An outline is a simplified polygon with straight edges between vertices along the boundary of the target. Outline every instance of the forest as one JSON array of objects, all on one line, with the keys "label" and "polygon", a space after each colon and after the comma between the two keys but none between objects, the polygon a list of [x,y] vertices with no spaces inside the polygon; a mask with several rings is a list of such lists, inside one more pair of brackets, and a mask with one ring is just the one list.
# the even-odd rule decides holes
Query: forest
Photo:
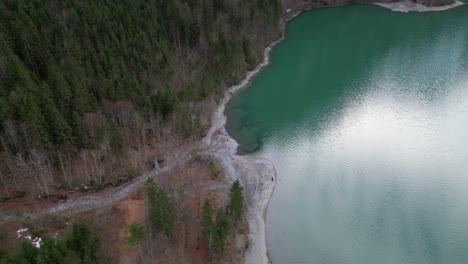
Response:
[{"label": "forest", "polygon": [[91,231],[88,226],[82,223],[75,223],[69,233],[62,238],[56,239],[55,238],[46,236],[42,239],[40,247],[36,247],[28,241],[22,241],[20,245],[16,251],[15,255],[11,258],[5,254],[0,249],[0,263],[3,264],[15,263],[22,264],[36,264],[83,263],[90,264],[99,262],[96,252],[100,244],[99,238],[93,233]]},{"label": "forest", "polygon": [[150,147],[153,142],[194,140],[202,136],[210,121],[211,112],[227,87],[239,81],[248,69],[252,69],[261,58],[264,46],[281,35],[280,23],[282,8],[280,0],[157,0],[87,1],[5,0],[0,3],[0,176],[1,200],[28,193],[46,197],[51,193],[50,186],[55,184],[69,189],[84,183],[95,189],[127,180],[138,175],[152,157]]}]

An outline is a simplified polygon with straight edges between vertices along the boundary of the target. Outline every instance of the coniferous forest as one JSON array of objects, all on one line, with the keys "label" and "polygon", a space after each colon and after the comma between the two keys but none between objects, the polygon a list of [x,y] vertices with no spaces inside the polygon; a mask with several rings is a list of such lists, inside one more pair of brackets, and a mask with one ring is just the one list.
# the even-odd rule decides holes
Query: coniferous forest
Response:
[{"label": "coniferous forest", "polygon": [[215,104],[222,96],[225,88],[239,81],[248,69],[252,69],[262,57],[263,48],[280,35],[280,20],[282,9],[280,0],[152,0],[92,1],[52,0],[5,0],[0,3],[0,183],[8,197],[19,190],[48,196],[51,184],[60,184],[69,188],[83,183],[96,187],[124,180],[136,175],[150,157],[148,148],[149,142],[157,141],[196,139],[203,135]]}]

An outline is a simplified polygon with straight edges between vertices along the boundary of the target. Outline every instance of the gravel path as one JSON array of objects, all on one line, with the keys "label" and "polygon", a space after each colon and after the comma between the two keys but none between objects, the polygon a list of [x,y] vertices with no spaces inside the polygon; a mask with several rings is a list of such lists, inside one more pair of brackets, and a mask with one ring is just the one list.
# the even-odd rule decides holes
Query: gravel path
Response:
[{"label": "gravel path", "polygon": [[160,169],[158,165],[157,168],[142,175],[123,185],[116,189],[109,190],[105,190],[75,199],[69,199],[65,202],[49,208],[47,208],[35,213],[9,214],[0,212],[0,221],[7,222],[20,220],[26,218],[34,219],[42,215],[61,212],[65,211],[73,213],[82,212],[106,206],[108,206],[124,199],[145,183],[149,178],[154,177],[159,174],[163,174],[171,169],[192,159],[191,152],[196,147],[195,144],[189,150],[179,157],[168,166]]},{"label": "gravel path", "polygon": [[[34,219],[42,215],[47,214],[61,212],[66,210],[73,213],[85,211],[101,207],[110,205],[125,198],[133,192],[139,187],[144,184],[147,179],[156,175],[157,175],[156,169],[147,173],[142,176],[135,179],[129,183],[120,187],[116,190],[111,192],[107,191],[103,191],[103,193],[96,193],[96,194],[78,198],[73,200],[70,199],[65,202],[50,208],[45,209],[36,213],[25,213],[21,215],[0,213],[0,221],[12,221],[19,220],[23,218],[29,218]],[[169,169],[168,167],[161,169],[161,173],[163,173]]]},{"label": "gravel path", "polygon": [[226,105],[235,93],[246,87],[254,76],[259,73],[262,68],[269,64],[269,54],[272,48],[283,39],[281,39],[267,46],[264,52],[264,61],[253,70],[247,73],[246,78],[238,84],[228,89],[223,100],[218,108],[214,113],[212,119],[212,125],[203,142],[207,149],[203,154],[211,157],[217,160],[227,175],[227,180],[231,183],[238,179],[241,183],[244,189],[245,204],[249,226],[249,246],[245,253],[245,263],[252,264],[270,263],[267,247],[266,238],[266,229],[265,220],[267,207],[276,182],[276,172],[272,162],[264,158],[253,155],[240,156],[236,155],[238,143],[228,135],[225,129],[226,117],[224,113]]}]

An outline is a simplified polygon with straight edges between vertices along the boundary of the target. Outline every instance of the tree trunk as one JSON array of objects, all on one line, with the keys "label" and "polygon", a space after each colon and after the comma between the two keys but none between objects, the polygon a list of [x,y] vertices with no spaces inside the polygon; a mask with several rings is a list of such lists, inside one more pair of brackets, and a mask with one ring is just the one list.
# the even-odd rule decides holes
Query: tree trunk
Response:
[{"label": "tree trunk", "polygon": [[81,155],[80,155],[83,161],[83,165],[85,172],[85,173],[87,177],[88,183],[90,182],[90,177],[87,167],[87,156],[86,152],[82,149],[81,151]]},{"label": "tree trunk", "polygon": [[64,165],[62,156],[60,152],[61,151],[57,151],[59,159],[61,170],[63,174],[68,185],[71,186],[71,183],[67,175]]},{"label": "tree trunk", "polygon": [[139,250],[141,263],[144,263],[144,259],[142,250],[141,246],[138,246]]},{"label": "tree trunk", "polygon": [[0,170],[0,178],[1,180],[8,197],[10,196],[10,194],[8,188],[4,179],[4,176],[2,172]]},{"label": "tree trunk", "polygon": [[43,188],[42,192],[46,195],[48,196],[49,194],[47,182],[47,176],[46,174],[48,170],[47,164],[45,159],[45,154],[43,153],[38,152],[37,150],[32,150],[31,153],[32,165],[34,165],[30,168],[34,170],[32,172],[37,178],[36,174],[39,172],[42,181],[43,187]]},{"label": "tree trunk", "polygon": [[94,150],[92,153],[91,151],[91,154],[93,158],[95,166],[95,173],[96,173],[98,178],[94,180],[98,180],[97,181],[100,185],[100,170],[97,163],[96,154]]}]

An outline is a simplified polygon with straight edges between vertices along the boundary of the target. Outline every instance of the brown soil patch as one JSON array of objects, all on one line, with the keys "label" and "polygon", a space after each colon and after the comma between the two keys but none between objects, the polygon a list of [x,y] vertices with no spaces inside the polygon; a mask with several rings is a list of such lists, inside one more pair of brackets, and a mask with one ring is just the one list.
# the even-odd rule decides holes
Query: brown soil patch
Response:
[{"label": "brown soil patch", "polygon": [[[165,238],[147,233],[150,238],[140,246],[144,257],[142,261],[140,255],[140,248],[136,247],[130,250],[126,250],[124,244],[129,235],[128,226],[135,221],[148,227],[146,211],[146,193],[143,185],[125,199],[109,206],[74,214],[67,211],[51,215],[43,215],[33,221],[26,219],[19,221],[5,223],[0,226],[0,248],[5,250],[11,254],[16,248],[20,241],[16,236],[16,230],[27,227],[31,230],[42,230],[40,234],[59,237],[69,232],[73,222],[85,222],[99,237],[102,244],[98,252],[101,259],[108,263],[210,263],[207,244],[204,237],[200,223],[203,203],[208,198],[213,206],[215,211],[219,208],[224,208],[228,199],[228,190],[224,188],[203,188],[214,184],[221,187],[224,177],[221,172],[216,177],[210,161],[201,159],[195,159],[158,176],[155,180],[172,198],[176,206],[177,235],[175,243],[171,244]],[[53,199],[40,199],[30,195],[21,198],[11,199],[0,205],[1,211],[20,215],[24,212],[31,213],[37,212],[43,209],[52,207],[64,201]],[[240,236],[231,234],[226,245],[225,256],[222,263],[243,263],[243,251],[247,237],[246,224],[236,229]],[[57,190],[57,194],[64,194],[69,199],[76,199],[83,196],[99,198],[109,196],[119,187],[113,187],[94,193],[67,193]]]}]

